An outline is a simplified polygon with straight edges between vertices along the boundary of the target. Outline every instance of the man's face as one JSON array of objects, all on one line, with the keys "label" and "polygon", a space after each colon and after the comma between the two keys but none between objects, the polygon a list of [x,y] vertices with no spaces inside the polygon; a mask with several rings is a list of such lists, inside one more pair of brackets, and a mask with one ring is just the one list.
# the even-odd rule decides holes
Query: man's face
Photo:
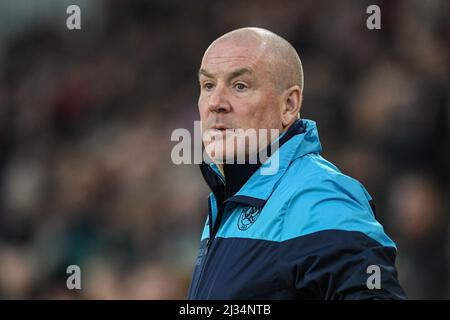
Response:
[{"label": "man's face", "polygon": [[[199,107],[200,118],[202,122],[203,139],[206,149],[214,150],[214,144],[224,145],[226,149],[222,153],[212,155],[208,152],[211,158],[216,159],[230,158],[230,152],[235,155],[242,144],[236,144],[236,140],[245,139],[241,136],[235,134],[231,140],[229,135],[225,135],[225,129],[267,129],[270,135],[270,129],[282,129],[280,105],[280,94],[274,83],[274,75],[266,60],[267,56],[263,47],[258,41],[250,41],[244,44],[231,40],[224,40],[213,45],[206,53],[203,59],[199,73],[200,88]],[[254,146],[250,146],[250,149],[246,149],[245,155],[251,154],[256,150]],[[259,150],[266,146],[270,141],[265,146],[259,146]],[[259,138],[260,131],[256,132]]]}]

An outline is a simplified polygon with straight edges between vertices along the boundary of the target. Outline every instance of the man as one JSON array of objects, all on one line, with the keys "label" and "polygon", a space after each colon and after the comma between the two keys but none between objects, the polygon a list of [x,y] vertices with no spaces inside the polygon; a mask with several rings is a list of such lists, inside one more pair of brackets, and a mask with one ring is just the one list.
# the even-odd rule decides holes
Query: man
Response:
[{"label": "man", "polygon": [[[304,84],[301,62],[294,48],[284,39],[267,30],[256,28],[242,28],[224,35],[213,42],[204,54],[199,73],[200,88],[199,109],[205,148],[214,162],[201,164],[201,171],[212,192],[209,197],[209,213],[201,239],[201,245],[189,291],[189,299],[401,299],[405,297],[397,279],[395,264],[396,247],[375,218],[371,197],[359,182],[343,174],[332,164],[320,156],[321,149],[316,124],[312,121],[299,118]],[[276,129],[282,134],[278,137],[270,137],[265,149],[259,144],[256,149],[248,146],[248,139],[237,134],[224,134],[232,129],[257,129],[258,135],[267,135],[267,130]],[[238,140],[245,141],[246,164],[234,163],[236,152],[243,151],[236,144]],[[270,155],[269,160],[249,163],[250,155],[256,151],[260,153],[264,150]],[[274,159],[278,161],[277,170],[271,174],[262,174],[262,170]],[[271,148],[276,142],[280,148]]]}]

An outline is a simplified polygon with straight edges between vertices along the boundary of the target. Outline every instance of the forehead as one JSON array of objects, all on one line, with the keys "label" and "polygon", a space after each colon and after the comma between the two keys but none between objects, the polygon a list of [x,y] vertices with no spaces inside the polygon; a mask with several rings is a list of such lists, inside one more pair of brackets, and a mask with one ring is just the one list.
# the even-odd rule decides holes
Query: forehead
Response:
[{"label": "forehead", "polygon": [[217,43],[213,43],[206,52],[202,60],[201,69],[206,70],[210,73],[218,74],[223,73],[228,73],[241,68],[247,68],[256,72],[263,70],[265,65],[264,60],[264,48],[261,44],[254,41],[250,41],[247,43],[232,41],[222,41]]}]

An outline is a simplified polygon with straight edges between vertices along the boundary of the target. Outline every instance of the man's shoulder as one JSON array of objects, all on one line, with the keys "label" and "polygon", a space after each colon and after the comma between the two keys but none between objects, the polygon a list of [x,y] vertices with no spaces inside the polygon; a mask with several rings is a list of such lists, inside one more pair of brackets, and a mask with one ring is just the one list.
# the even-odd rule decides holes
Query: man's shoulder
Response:
[{"label": "man's shoulder", "polygon": [[335,165],[318,154],[312,153],[296,159],[290,164],[282,180],[282,183],[290,184],[292,192],[302,192],[307,188],[316,185],[323,185],[323,187],[339,187],[345,189],[351,189],[348,191],[359,192],[362,188],[365,196],[370,197],[361,183],[354,178],[345,174],[337,167]]},{"label": "man's shoulder", "polygon": [[333,164],[317,154],[310,154],[295,160],[287,171],[281,184],[290,189],[289,195],[285,200],[285,220],[283,234],[284,240],[325,230],[337,230],[361,232],[384,245],[394,246],[393,242],[386,236],[380,223],[376,220],[369,202],[372,198],[361,183],[357,180],[343,173]]}]

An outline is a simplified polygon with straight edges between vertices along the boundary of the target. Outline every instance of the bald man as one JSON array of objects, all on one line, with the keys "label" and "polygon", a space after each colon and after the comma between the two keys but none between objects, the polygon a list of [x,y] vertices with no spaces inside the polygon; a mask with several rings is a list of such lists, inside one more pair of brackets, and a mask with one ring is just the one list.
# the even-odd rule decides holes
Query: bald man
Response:
[{"label": "bald man", "polygon": [[[359,182],[343,174],[332,164],[320,156],[321,146],[315,121],[300,118],[304,84],[302,65],[296,50],[284,39],[268,30],[257,28],[243,28],[227,33],[213,42],[204,54],[199,72],[200,94],[198,106],[202,125],[203,144],[209,159],[200,165],[201,172],[211,191],[208,200],[209,211],[201,238],[200,249],[188,295],[190,299],[404,299],[404,294],[398,282],[395,265],[396,247],[375,217],[373,202],[369,194]],[[256,144],[248,138],[251,130],[258,138]],[[244,162],[235,162],[239,154],[243,155]],[[263,171],[269,167],[277,168],[269,173]]]}]

